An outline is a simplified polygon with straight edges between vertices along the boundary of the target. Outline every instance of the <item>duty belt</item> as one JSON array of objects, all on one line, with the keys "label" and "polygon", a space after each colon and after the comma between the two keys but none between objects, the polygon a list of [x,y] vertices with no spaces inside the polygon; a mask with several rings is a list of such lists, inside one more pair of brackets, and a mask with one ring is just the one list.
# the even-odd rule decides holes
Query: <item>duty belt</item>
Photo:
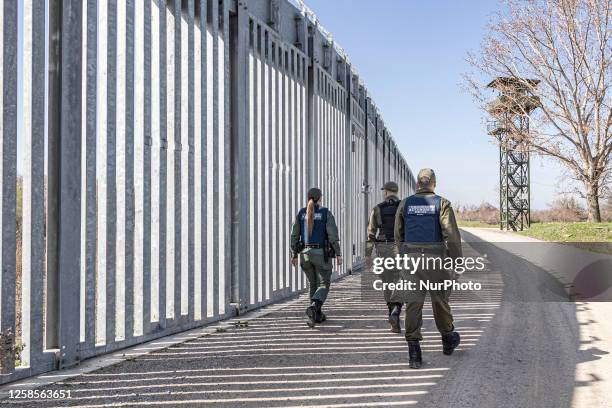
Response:
[{"label": "duty belt", "polygon": [[402,248],[405,252],[412,253],[435,254],[439,254],[444,252],[446,248],[443,243],[437,244],[420,244],[402,243]]},{"label": "duty belt", "polygon": [[322,248],[322,246],[318,244],[305,244],[304,248],[310,248],[317,249]]}]

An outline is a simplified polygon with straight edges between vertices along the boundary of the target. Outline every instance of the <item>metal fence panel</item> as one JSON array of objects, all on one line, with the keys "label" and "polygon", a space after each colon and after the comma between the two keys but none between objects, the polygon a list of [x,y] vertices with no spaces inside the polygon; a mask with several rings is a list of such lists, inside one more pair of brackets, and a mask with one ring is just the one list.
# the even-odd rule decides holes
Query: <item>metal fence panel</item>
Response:
[{"label": "metal fence panel", "polygon": [[[244,241],[246,249],[241,255],[247,258],[245,273],[248,277],[248,287],[245,307],[249,308],[275,300],[304,287],[304,281],[300,271],[289,266],[289,254],[288,238],[293,218],[303,204],[304,184],[307,169],[304,148],[306,141],[305,133],[307,109],[305,102],[307,87],[304,69],[297,69],[305,66],[307,57],[301,50],[285,41],[282,37],[245,8],[246,18],[238,21],[245,26],[237,28],[239,33],[243,29],[249,45],[243,48],[246,63],[247,109],[244,119],[247,145],[248,174],[245,178],[245,195],[236,199],[243,201],[243,210],[248,215]],[[238,54],[237,59],[244,58]]]},{"label": "metal fence panel", "polygon": [[[385,179],[395,176],[404,194],[413,190],[414,180],[347,59],[329,37],[307,13],[288,2],[270,4],[269,0],[131,0],[45,1],[25,0],[21,9],[17,1],[5,1],[0,9],[0,106],[1,243],[0,298],[0,383],[75,364],[87,358],[201,325],[290,296],[308,287],[301,269],[290,266],[289,235],[295,214],[305,205],[307,187],[318,185],[324,190],[324,202],[337,218],[346,263],[334,276],[345,274],[363,261],[367,216]],[[17,341],[25,345],[17,368],[11,351]],[[23,169],[19,165],[18,138],[23,138]],[[17,313],[22,317],[20,338],[15,339]],[[18,269],[21,273],[20,303],[16,305]],[[22,201],[17,202],[17,182],[23,187]]]}]

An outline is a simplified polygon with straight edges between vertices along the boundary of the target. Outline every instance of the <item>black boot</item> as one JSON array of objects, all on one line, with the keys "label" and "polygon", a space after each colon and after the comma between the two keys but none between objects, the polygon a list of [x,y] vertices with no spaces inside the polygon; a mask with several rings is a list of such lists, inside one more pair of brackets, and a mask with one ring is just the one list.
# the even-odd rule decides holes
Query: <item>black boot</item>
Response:
[{"label": "black boot", "polygon": [[460,344],[460,334],[454,331],[449,334],[442,335],[443,350],[443,354],[447,355],[451,355],[456,347]]},{"label": "black boot", "polygon": [[320,311],[321,312],[317,313],[315,319],[317,324],[318,323],[322,323],[326,321],[326,316],[324,312]]},{"label": "black boot", "polygon": [[409,351],[409,367],[415,369],[421,368],[422,362],[422,356],[419,341],[408,341]]},{"label": "black boot", "polygon": [[325,321],[326,320],[326,316],[325,315],[322,311],[322,302],[318,300],[314,302],[316,302],[315,309],[315,322],[317,323],[321,323]]},{"label": "black boot", "polygon": [[312,301],[312,303],[307,307],[306,312],[307,317],[308,315],[308,320],[307,324],[311,327],[314,327],[316,322],[317,306],[317,301]]},{"label": "black boot", "polygon": [[401,309],[402,304],[398,303],[396,304],[395,304],[389,315],[389,320],[388,318],[389,323],[391,326],[391,331],[394,333],[401,333],[400,319]]},{"label": "black boot", "polygon": [[395,306],[395,304],[393,303],[387,303],[388,311],[388,316],[390,316]]}]

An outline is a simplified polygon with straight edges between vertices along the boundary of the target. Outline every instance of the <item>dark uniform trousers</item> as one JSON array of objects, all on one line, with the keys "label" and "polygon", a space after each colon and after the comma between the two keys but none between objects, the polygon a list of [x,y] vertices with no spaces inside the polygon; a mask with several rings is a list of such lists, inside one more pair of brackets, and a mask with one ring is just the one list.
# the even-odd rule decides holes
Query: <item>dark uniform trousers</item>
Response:
[{"label": "dark uniform trousers", "polygon": [[[408,271],[402,270],[400,275],[403,280],[414,282],[415,290],[399,291],[394,291],[392,299],[401,299],[406,304],[405,315],[405,336],[407,341],[422,341],[421,329],[422,325],[422,312],[427,292],[430,294],[434,318],[437,329],[443,335],[452,333],[454,331],[453,318],[449,301],[451,290],[429,290],[420,287],[421,282],[429,281],[430,283],[441,282],[446,279],[451,279],[449,271],[433,267],[425,269],[419,268],[413,275]],[[415,253],[408,252],[408,257],[422,257],[424,261],[428,258],[438,258],[440,255],[428,254],[423,255],[420,251]]]},{"label": "dark uniform trousers", "polygon": [[[395,244],[391,243],[384,243],[380,242],[375,244],[377,256],[383,258],[393,258],[397,255],[397,250]],[[381,279],[383,283],[393,283],[398,281],[399,277],[398,272],[396,268],[385,268],[381,274]],[[386,285],[383,291],[384,299],[387,304],[396,302],[393,296],[393,290],[388,289]]]},{"label": "dark uniform trousers", "polygon": [[324,303],[327,297],[329,291],[332,273],[332,264],[331,257],[326,263],[324,258],[323,249],[313,248],[309,248],[302,253],[301,262],[301,267],[305,274],[309,282],[309,291],[311,300],[318,300]]},{"label": "dark uniform trousers", "polygon": [[[431,299],[433,312],[437,329],[442,335],[452,333],[454,329],[453,320],[449,300],[451,290],[432,291],[429,291]],[[421,328],[422,326],[422,311],[426,295],[426,290],[415,292],[416,299],[406,303],[405,326],[405,336],[408,341],[422,340]]]}]

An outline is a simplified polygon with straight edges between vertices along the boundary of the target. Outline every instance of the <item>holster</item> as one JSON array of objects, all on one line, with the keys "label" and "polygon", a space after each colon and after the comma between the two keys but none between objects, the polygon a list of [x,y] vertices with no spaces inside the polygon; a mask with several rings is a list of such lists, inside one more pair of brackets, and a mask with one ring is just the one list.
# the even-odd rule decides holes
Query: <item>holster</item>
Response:
[{"label": "holster", "polygon": [[327,239],[325,243],[323,254],[325,263],[329,262],[330,257],[331,258],[335,258],[336,256],[335,249],[334,251],[333,247]]},{"label": "holster", "polygon": [[297,242],[292,249],[294,253],[294,257],[298,257],[296,256],[301,253],[304,250],[305,246],[304,242],[301,240]]}]

